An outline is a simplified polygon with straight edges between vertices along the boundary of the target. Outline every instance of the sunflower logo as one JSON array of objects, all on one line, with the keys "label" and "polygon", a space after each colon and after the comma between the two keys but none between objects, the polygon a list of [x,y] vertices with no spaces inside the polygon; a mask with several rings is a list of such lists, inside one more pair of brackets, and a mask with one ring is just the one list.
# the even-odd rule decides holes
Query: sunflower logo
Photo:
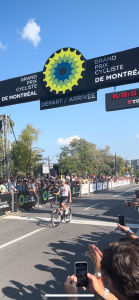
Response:
[{"label": "sunflower logo", "polygon": [[84,75],[86,66],[85,58],[82,55],[78,50],[71,48],[64,48],[60,50],[55,52],[54,54],[50,56],[45,65],[43,71],[43,82],[45,87],[51,92],[55,94],[59,94],[60,95],[68,93],[73,90],[78,86]]},{"label": "sunflower logo", "polygon": [[48,196],[47,191],[44,191],[43,196],[43,200],[46,201]]},{"label": "sunflower logo", "polygon": [[73,196],[76,192],[76,191],[75,187],[73,187],[72,192]]},{"label": "sunflower logo", "polygon": [[20,206],[24,205],[25,201],[25,199],[24,195],[20,195],[19,198],[19,204]]}]

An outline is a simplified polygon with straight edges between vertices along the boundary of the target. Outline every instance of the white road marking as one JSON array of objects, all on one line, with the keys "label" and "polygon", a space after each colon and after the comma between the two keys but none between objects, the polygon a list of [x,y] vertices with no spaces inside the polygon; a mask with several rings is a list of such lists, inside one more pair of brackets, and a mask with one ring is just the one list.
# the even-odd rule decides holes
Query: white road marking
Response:
[{"label": "white road marking", "polygon": [[135,190],[135,187],[131,189],[126,191],[112,197],[118,197],[118,196],[128,192],[132,190]]},{"label": "white road marking", "polygon": [[[65,298],[70,297],[76,297],[77,299],[77,294],[45,294],[45,297],[49,297],[47,298],[52,297],[57,297],[55,298],[61,297]],[[78,294],[78,297],[94,297],[94,295],[92,294]]]},{"label": "white road marking", "polygon": [[38,229],[32,232],[22,236],[9,242],[4,244],[0,246],[0,250],[1,249],[10,245],[21,240],[34,234],[42,230],[44,230],[44,228],[40,228],[42,229]]},{"label": "white road marking", "polygon": [[[80,219],[72,219],[70,223],[75,224],[80,224],[78,225],[82,224],[98,226],[103,226],[112,227],[116,228],[117,227],[117,223],[115,222],[109,222],[101,221],[97,220],[97,221],[90,220],[84,219],[86,220]],[[44,222],[51,222],[51,218],[42,218],[38,217],[34,218],[29,217],[17,216],[8,216],[3,218],[8,219],[15,220],[13,219],[26,221],[28,220],[29,222],[30,220]],[[139,224],[127,224],[127,226],[131,228],[135,228],[139,229]]]},{"label": "white road marking", "polygon": [[96,204],[84,209],[84,210],[88,210],[88,209],[93,207],[99,204],[98,202],[97,204]]}]

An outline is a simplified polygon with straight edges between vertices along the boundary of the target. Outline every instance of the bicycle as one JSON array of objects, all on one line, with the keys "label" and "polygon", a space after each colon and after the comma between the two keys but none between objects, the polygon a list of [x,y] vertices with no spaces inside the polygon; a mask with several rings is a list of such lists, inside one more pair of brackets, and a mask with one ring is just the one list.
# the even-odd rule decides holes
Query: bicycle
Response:
[{"label": "bicycle", "polygon": [[69,223],[71,221],[72,215],[71,208],[67,207],[67,213],[65,213],[65,212],[62,208],[62,210],[60,209],[61,205],[59,204],[58,204],[56,209],[52,212],[51,216],[51,220],[53,227],[55,227],[59,225],[59,223],[63,221],[64,219],[65,223]]}]

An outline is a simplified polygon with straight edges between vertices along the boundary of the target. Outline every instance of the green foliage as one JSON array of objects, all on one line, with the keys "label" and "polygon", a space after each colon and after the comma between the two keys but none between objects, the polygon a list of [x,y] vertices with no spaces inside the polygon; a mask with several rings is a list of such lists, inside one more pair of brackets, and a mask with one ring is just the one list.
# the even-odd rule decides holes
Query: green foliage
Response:
[{"label": "green foliage", "polygon": [[[75,139],[67,146],[61,147],[61,152],[59,158],[60,170],[63,172],[68,171],[68,172],[77,174],[79,176],[90,174],[94,174],[98,175],[100,174],[108,176],[114,175],[115,173],[115,156],[111,155],[110,152],[110,146],[106,145],[104,149],[97,148],[95,144],[87,142],[85,139]],[[122,157],[118,156],[117,159],[117,170],[120,176],[122,173],[123,169],[125,165],[125,161]]]},{"label": "green foliage", "polygon": [[28,174],[28,173],[32,173],[40,164],[40,160],[42,159],[42,154],[43,150],[39,148],[34,146],[37,142],[40,134],[40,130],[35,129],[31,124],[28,124],[25,129],[22,130],[18,138],[17,143],[14,142],[12,145],[11,155],[12,159],[12,169],[15,174],[19,171]]}]

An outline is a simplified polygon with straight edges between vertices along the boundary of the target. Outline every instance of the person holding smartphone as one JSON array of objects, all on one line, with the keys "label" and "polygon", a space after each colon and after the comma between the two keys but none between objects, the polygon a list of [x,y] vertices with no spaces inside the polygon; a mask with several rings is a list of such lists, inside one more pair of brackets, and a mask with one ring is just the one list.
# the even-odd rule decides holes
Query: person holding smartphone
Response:
[{"label": "person holding smartphone", "polygon": [[[87,274],[88,280],[88,285],[87,287],[91,293],[95,295],[98,299],[111,300],[139,300],[139,254],[139,238],[134,239],[132,238],[123,238],[116,242],[112,243],[104,249],[102,256],[101,263],[101,269],[103,273],[104,278],[108,280],[109,286],[110,291],[105,288],[106,282],[102,285],[100,281],[101,277],[97,278],[89,273]],[[77,289],[76,285],[77,283],[77,279],[75,275],[68,277],[64,285],[67,294],[77,294]],[[79,296],[72,298],[69,297],[68,299],[77,300]],[[83,287],[84,291],[87,288]]]}]

